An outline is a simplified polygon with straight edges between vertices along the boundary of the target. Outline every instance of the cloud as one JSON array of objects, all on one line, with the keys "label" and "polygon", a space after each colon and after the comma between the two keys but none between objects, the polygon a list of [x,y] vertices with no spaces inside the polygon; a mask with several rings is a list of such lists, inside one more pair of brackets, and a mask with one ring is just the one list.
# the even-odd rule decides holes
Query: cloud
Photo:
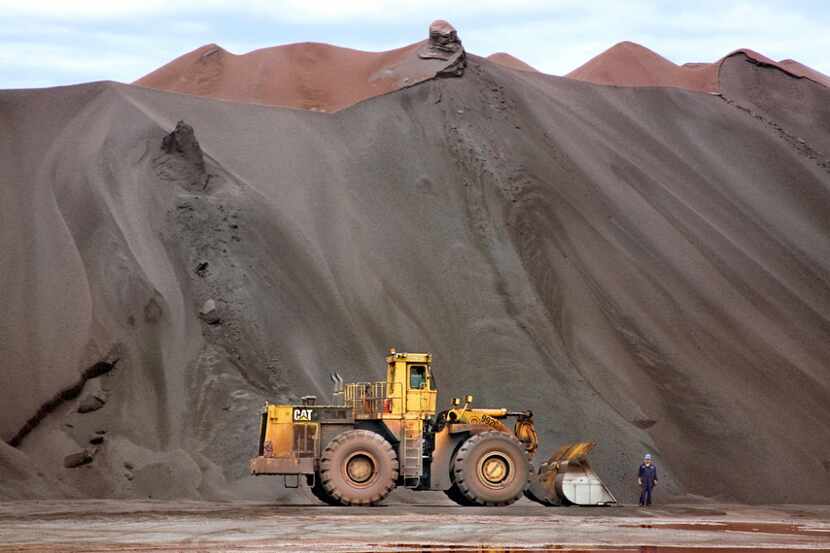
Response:
[{"label": "cloud", "polygon": [[[265,16],[280,21],[317,24],[355,22],[359,21],[377,23],[404,22],[413,18],[451,18],[474,14],[478,17],[527,15],[535,16],[585,8],[585,2],[576,0],[481,0],[474,2],[449,2],[443,0],[240,0],[233,2],[218,0],[180,0],[173,2],[166,0],[39,0],[31,2],[0,0],[0,9],[5,17],[32,17],[68,21],[124,20],[139,17],[157,17],[229,14],[257,17]],[[608,0],[600,0],[592,4],[594,10],[600,12],[621,4]],[[629,10],[648,3],[638,0],[630,0],[624,4]]]},{"label": "cloud", "polygon": [[[299,22],[351,22],[360,21],[377,23],[402,22],[415,18],[420,19],[426,18],[431,20],[437,18],[451,19],[473,14],[477,17],[515,15],[548,14],[567,9],[578,8],[585,3],[572,0],[480,0],[476,2],[448,2],[444,0],[406,0],[384,1],[370,0],[324,1],[286,0],[277,1],[259,0],[249,0],[241,3],[249,10],[274,17]],[[613,2],[599,2],[599,4],[613,4]]]},{"label": "cloud", "polygon": [[134,52],[102,51],[93,56],[86,51],[60,46],[30,42],[5,42],[0,53],[0,64],[5,72],[16,73],[24,69],[27,73],[37,73],[47,75],[56,73],[68,75],[91,74],[109,75],[103,79],[131,81],[136,73],[148,72],[154,68],[151,61],[150,67],[146,57]]},{"label": "cloud", "polygon": [[241,0],[232,3],[219,0],[76,0],[43,0],[27,2],[0,0],[0,88],[27,82],[58,84],[104,79],[130,81],[184,53],[206,43],[216,42],[239,54],[260,47],[302,41],[320,41],[358,49],[376,51],[401,46],[425,37],[427,23],[438,16],[452,21],[469,50],[482,56],[504,50],[548,73],[565,74],[617,42],[627,40],[637,41],[675,62],[713,61],[737,47],[749,47],[776,59],[792,58],[830,74],[830,62],[823,53],[830,50],[830,34],[825,33],[830,17],[821,2],[725,2],[709,0],[678,6],[677,2],[541,0],[481,0],[474,2],[435,0],[399,0],[387,1]]},{"label": "cloud", "polygon": [[109,30],[105,27],[89,27],[32,22],[0,29],[0,88],[32,87],[68,84],[100,80],[132,81],[203,42],[198,36],[211,27],[203,23],[175,22],[159,22],[152,32],[136,31],[131,29]]},{"label": "cloud", "polygon": [[[55,19],[67,21],[115,19],[149,15],[157,15],[174,11],[171,2],[165,2],[161,0],[143,0],[139,1],[125,0],[112,1],[92,0],[65,1],[59,0],[40,0],[25,2],[11,0],[0,0],[0,5],[4,18],[15,17],[35,17],[45,19]],[[184,2],[190,10],[195,6],[196,2]]]},{"label": "cloud", "polygon": [[713,5],[698,11],[680,11],[662,10],[652,5],[637,4],[633,6],[619,3],[600,13],[590,10],[538,17],[530,21],[523,19],[504,22],[463,25],[460,29],[461,35],[470,50],[485,55],[498,51],[506,51],[544,72],[561,75],[567,73],[618,42],[628,40],[640,43],[678,64],[689,62],[711,62],[739,48],[752,48],[775,59],[794,58],[825,73],[830,72],[830,62],[823,53],[830,51],[830,34],[826,33],[827,22],[798,11],[776,10],[769,6],[755,4],[750,8],[742,4],[733,6]]}]

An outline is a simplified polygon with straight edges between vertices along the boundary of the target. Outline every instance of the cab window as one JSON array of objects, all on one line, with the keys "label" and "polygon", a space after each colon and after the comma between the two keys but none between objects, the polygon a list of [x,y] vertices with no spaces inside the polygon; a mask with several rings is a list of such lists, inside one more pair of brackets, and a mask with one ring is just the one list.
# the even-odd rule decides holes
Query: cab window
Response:
[{"label": "cab window", "polygon": [[409,382],[409,389],[426,389],[427,385],[426,371],[426,367],[421,365],[414,365],[410,367]]}]

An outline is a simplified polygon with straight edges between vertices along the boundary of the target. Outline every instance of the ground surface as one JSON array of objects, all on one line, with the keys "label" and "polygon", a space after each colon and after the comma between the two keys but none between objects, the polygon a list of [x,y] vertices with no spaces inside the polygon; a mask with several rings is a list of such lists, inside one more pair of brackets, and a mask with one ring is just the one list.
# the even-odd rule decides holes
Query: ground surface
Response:
[{"label": "ground surface", "polygon": [[830,551],[830,506],[784,506],[686,505],[658,506],[646,511],[635,507],[583,508],[544,508],[524,501],[509,508],[467,508],[438,505],[392,505],[373,508],[343,508],[302,505],[283,506],[249,502],[184,502],[88,500],[72,502],[52,501],[7,502],[0,505],[0,551],[305,551],[382,551],[513,550],[592,549],[659,552],[687,550],[726,551],[734,549],[775,551],[804,549]]}]

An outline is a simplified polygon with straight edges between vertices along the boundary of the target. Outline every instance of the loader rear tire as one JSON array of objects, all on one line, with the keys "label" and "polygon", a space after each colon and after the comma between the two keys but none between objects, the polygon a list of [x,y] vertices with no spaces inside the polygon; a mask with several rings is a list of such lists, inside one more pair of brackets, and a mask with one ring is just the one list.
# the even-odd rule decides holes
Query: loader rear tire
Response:
[{"label": "loader rear tire", "polygon": [[496,506],[512,504],[521,497],[528,485],[530,472],[528,456],[524,447],[514,435],[499,431],[487,431],[473,436],[466,440],[457,451],[452,462],[452,480],[462,497],[474,505],[487,506]]},{"label": "loader rear tire", "polygon": [[350,430],[338,435],[331,440],[322,453],[320,465],[320,481],[326,494],[340,505],[374,505],[386,498],[396,485],[399,465],[397,456],[390,443],[377,433],[365,430]]}]

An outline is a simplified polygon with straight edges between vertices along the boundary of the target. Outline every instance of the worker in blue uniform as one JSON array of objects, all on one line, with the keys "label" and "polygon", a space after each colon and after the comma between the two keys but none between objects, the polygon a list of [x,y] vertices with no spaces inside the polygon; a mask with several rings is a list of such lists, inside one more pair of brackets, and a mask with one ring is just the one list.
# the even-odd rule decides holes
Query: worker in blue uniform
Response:
[{"label": "worker in blue uniform", "polygon": [[653,464],[651,454],[645,454],[643,463],[639,466],[638,482],[641,487],[640,506],[649,506],[652,502],[652,490],[657,484],[658,479],[656,466]]}]

